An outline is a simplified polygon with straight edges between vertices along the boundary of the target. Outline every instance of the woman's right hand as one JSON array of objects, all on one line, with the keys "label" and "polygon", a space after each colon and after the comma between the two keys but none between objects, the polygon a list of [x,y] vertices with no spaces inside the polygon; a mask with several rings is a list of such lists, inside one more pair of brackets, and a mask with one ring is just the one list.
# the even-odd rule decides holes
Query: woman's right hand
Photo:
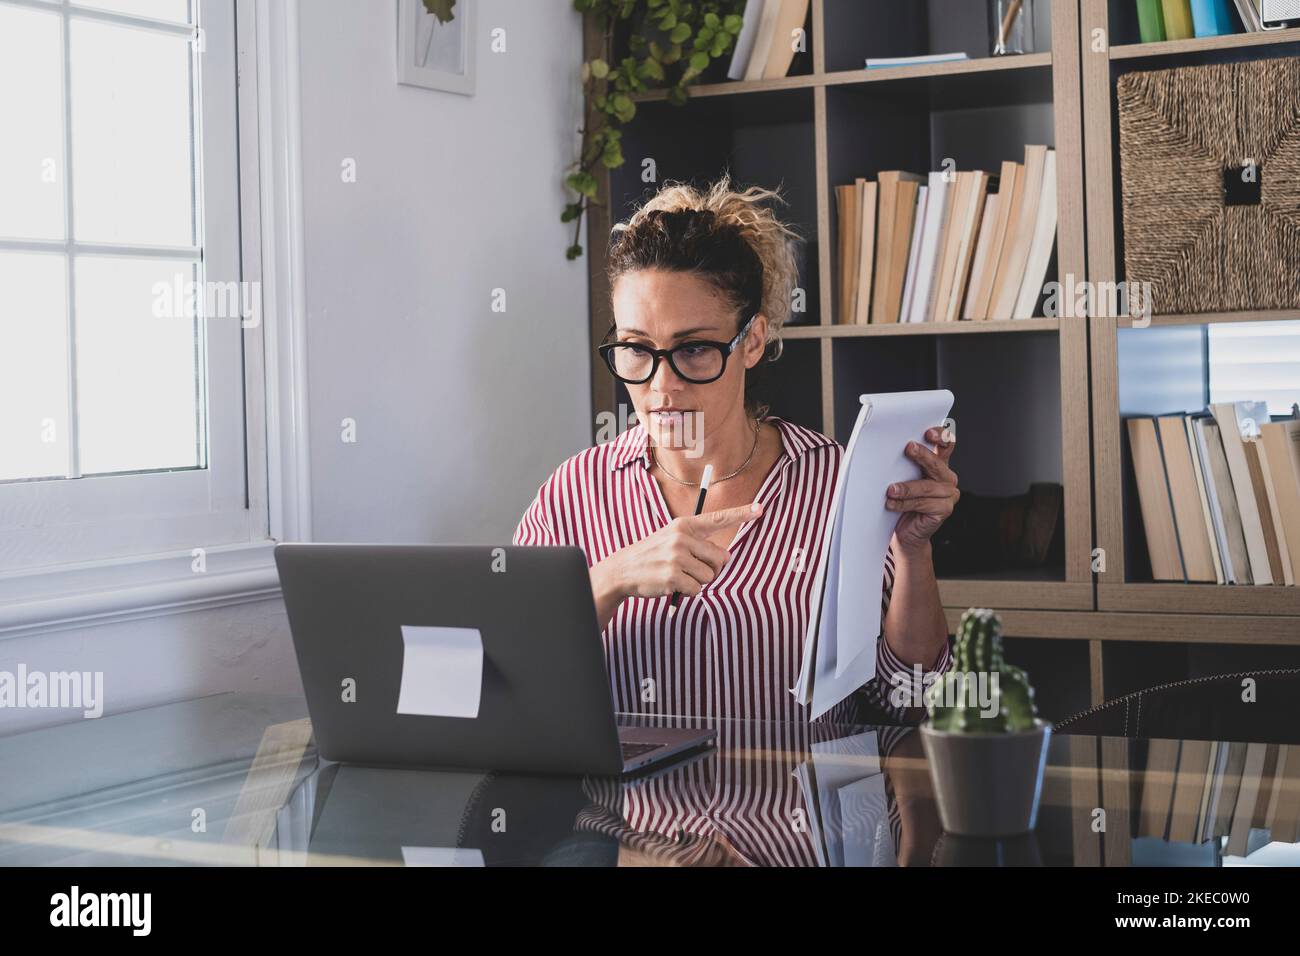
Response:
[{"label": "woman's right hand", "polygon": [[730,555],[727,551],[708,540],[713,535],[758,517],[761,513],[761,504],[756,503],[696,516],[684,516],[673,519],[664,527],[592,566],[590,571],[600,626],[604,629],[619,604],[628,597],[656,598],[678,592],[686,596],[695,596],[720,573]]}]

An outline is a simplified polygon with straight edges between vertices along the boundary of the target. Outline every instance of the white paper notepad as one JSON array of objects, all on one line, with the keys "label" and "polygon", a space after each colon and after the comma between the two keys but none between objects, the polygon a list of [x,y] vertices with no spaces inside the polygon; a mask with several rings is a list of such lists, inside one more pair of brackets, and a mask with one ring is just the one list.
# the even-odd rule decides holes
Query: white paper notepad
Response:
[{"label": "white paper notepad", "polygon": [[876,638],[880,635],[884,561],[899,513],[885,509],[887,486],[921,477],[920,467],[903,454],[908,440],[922,442],[926,429],[943,424],[954,403],[951,391],[940,390],[862,395],[862,406],[841,463],[813,591],[813,601],[799,679],[792,691],[800,703],[811,708],[810,718],[817,718],[865,684],[875,674]]},{"label": "white paper notepad", "polygon": [[479,712],[483,671],[483,646],[480,630],[471,628],[418,626],[403,625],[401,629],[404,651],[397,713],[424,716],[476,718]]}]

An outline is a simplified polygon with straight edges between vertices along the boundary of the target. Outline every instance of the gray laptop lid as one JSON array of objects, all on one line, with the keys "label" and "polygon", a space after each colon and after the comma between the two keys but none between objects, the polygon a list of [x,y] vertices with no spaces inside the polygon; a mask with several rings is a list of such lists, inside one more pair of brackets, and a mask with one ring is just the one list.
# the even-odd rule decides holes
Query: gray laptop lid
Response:
[{"label": "gray laptop lid", "polygon": [[[318,750],[328,760],[375,766],[414,766],[572,774],[618,774],[623,766],[585,558],[577,548],[283,544],[275,554]],[[423,716],[397,712],[405,655],[403,628],[477,628],[484,650],[478,717]]]}]

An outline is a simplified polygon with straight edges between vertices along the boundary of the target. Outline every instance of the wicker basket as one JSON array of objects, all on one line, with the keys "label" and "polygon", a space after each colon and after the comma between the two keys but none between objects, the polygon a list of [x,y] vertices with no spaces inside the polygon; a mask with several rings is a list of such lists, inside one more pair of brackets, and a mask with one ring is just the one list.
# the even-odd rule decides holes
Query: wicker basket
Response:
[{"label": "wicker basket", "polygon": [[1290,58],[1126,73],[1117,81],[1126,281],[1150,283],[1152,312],[1161,314],[1300,309],[1300,59]]}]

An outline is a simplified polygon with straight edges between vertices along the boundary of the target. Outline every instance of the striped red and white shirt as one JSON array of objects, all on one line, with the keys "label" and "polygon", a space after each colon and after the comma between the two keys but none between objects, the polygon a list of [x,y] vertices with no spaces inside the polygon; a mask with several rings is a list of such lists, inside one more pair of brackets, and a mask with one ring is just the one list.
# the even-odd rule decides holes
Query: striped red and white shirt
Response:
[{"label": "striped red and white shirt", "polygon": [[[670,598],[629,598],[621,603],[602,635],[616,711],[629,713],[807,722],[808,710],[791,693],[799,674],[825,529],[843,452],[841,445],[816,431],[770,416],[781,436],[784,451],[756,494],[764,512],[741,526],[728,549],[730,557],[718,577],[694,597],[682,596],[677,614],[669,616]],[[566,461],[544,482],[513,536],[516,544],[581,547],[590,566],[667,525],[672,517],[652,474],[647,430],[639,423],[615,439],[581,452]],[[909,712],[890,703],[895,673],[914,687],[914,672],[878,637],[876,677],[822,718],[834,722],[905,721]],[[893,579],[892,556],[884,555],[883,610],[888,609]],[[930,670],[943,672],[951,665],[947,646]]]}]

